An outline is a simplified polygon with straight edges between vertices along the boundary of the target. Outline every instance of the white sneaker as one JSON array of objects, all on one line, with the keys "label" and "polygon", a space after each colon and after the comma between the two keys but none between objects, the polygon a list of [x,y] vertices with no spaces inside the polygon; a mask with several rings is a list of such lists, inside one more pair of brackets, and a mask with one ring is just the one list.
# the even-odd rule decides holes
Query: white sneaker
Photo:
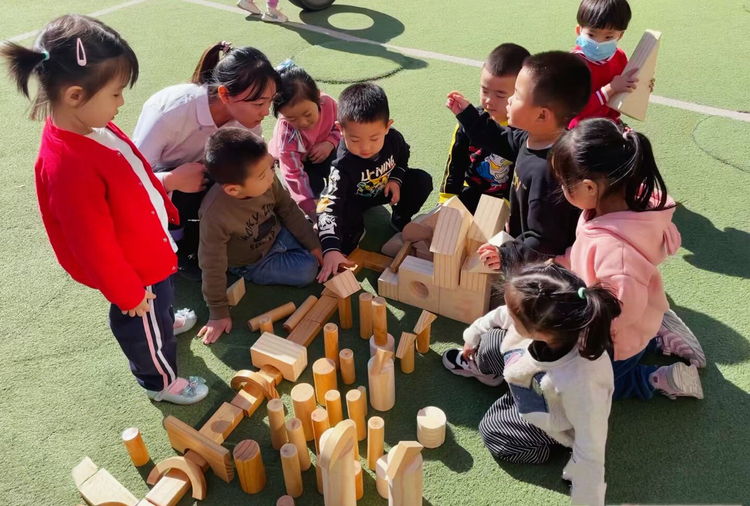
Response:
[{"label": "white sneaker", "polygon": [[674,311],[670,309],[665,314],[657,339],[663,355],[675,355],[687,360],[692,364],[702,368],[706,366],[706,357],[701,345],[697,338],[693,333],[677,315]]},{"label": "white sneaker", "polygon": [[462,348],[448,349],[443,353],[442,360],[445,367],[454,374],[466,377],[472,377],[489,386],[498,386],[503,383],[504,379],[502,375],[488,375],[481,372],[474,360],[466,360]]},{"label": "white sneaker", "polygon": [[183,378],[179,378],[168,388],[159,392],[150,390],[146,390],[148,397],[156,402],[165,401],[180,405],[189,405],[194,404],[204,399],[207,395],[209,390],[203,378],[196,376],[192,376],[187,380]]},{"label": "white sneaker", "polygon": [[689,365],[679,362],[668,366],[660,367],[657,371],[653,373],[649,379],[652,385],[660,392],[669,398],[673,400],[677,397],[694,397],[702,400],[704,396],[700,379],[696,365]]},{"label": "white sneaker", "polygon": [[254,15],[261,15],[261,10],[254,4],[252,0],[239,0],[236,5],[240,8],[249,12]]},{"label": "white sneaker", "polygon": [[185,333],[192,329],[197,322],[197,317],[194,311],[186,308],[184,308],[175,312],[175,322],[173,328],[173,332],[175,336]]},{"label": "white sneaker", "polygon": [[268,7],[266,12],[262,16],[262,20],[268,22],[280,23],[284,23],[288,21],[287,17],[277,9],[272,8]]}]

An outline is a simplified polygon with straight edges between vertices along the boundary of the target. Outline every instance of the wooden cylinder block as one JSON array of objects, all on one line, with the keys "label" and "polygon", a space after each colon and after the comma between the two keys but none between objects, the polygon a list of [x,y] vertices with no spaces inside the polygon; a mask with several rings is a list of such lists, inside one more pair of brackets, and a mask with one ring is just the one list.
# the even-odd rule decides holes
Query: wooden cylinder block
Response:
[{"label": "wooden cylinder block", "polygon": [[266,476],[259,445],[256,441],[247,439],[238,443],[233,452],[233,455],[236,469],[236,473],[239,478],[240,484],[243,491],[249,494],[255,494],[261,491],[265,487],[266,481]]},{"label": "wooden cylinder block", "polygon": [[333,323],[328,323],[323,327],[324,335],[325,357],[334,361],[336,368],[339,368],[339,335],[338,326]]},{"label": "wooden cylinder block", "polygon": [[320,452],[320,439],[323,433],[330,428],[330,425],[327,411],[323,408],[319,408],[314,410],[311,416],[313,426],[316,454]]},{"label": "wooden cylinder block", "polygon": [[323,406],[325,403],[325,393],[330,390],[337,390],[337,380],[335,363],[333,360],[326,358],[322,358],[313,363],[313,375],[317,402]]},{"label": "wooden cylinder block", "polygon": [[383,454],[384,448],[384,419],[375,415],[368,420],[367,451],[367,455],[368,467],[374,471],[376,470],[377,462]]},{"label": "wooden cylinder block", "polygon": [[368,362],[369,393],[371,406],[378,411],[384,412],[392,409],[395,404],[396,399],[395,390],[395,367],[392,359],[385,360],[383,365],[379,372],[374,372],[374,366],[376,361],[376,357],[372,357]]},{"label": "wooden cylinder block", "polygon": [[279,450],[283,445],[287,443],[287,436],[285,424],[285,411],[283,402],[279,399],[272,399],[267,402],[267,407],[272,445],[274,449]]},{"label": "wooden cylinder block", "polygon": [[283,327],[286,332],[291,332],[295,328],[309,312],[318,300],[317,296],[310,295],[286,321],[284,322]]},{"label": "wooden cylinder block", "polygon": [[249,320],[248,323],[252,331],[257,331],[260,327],[260,318],[264,316],[270,317],[272,322],[275,322],[290,315],[295,311],[296,307],[293,302],[289,302],[272,310],[257,316]]},{"label": "wooden cylinder block", "polygon": [[382,455],[378,460],[376,466],[376,487],[379,495],[384,498],[388,500],[388,480],[386,475],[388,460],[388,455]]},{"label": "wooden cylinder block", "polygon": [[429,352],[431,336],[431,323],[421,332],[417,334],[416,348],[422,355]]},{"label": "wooden cylinder block", "polygon": [[353,326],[352,309],[351,300],[351,296],[347,297],[338,299],[338,307],[339,319],[340,325],[342,329],[348,329]]},{"label": "wooden cylinder block", "polygon": [[325,395],[325,404],[328,415],[330,426],[336,426],[339,422],[343,420],[343,414],[341,396],[338,390],[329,390]]},{"label": "wooden cylinder block", "polygon": [[360,330],[360,337],[363,339],[368,339],[373,335],[372,318],[372,307],[373,295],[369,293],[364,292],[359,294],[359,308]]},{"label": "wooden cylinder block", "polygon": [[260,332],[263,333],[267,332],[272,334],[274,333],[273,322],[269,316],[265,315],[264,316],[260,316],[258,321],[259,323]]},{"label": "wooden cylinder block", "polygon": [[276,506],[294,506],[295,504],[294,500],[291,496],[287,495],[285,495],[280,497],[277,501]]},{"label": "wooden cylinder block", "polygon": [[305,438],[301,420],[295,417],[286,422],[286,427],[287,437],[290,443],[294,444],[297,448],[301,471],[305,471],[310,468],[311,462],[308,449]]},{"label": "wooden cylinder block", "polygon": [[315,438],[312,429],[311,414],[316,409],[315,394],[315,390],[311,384],[301,383],[292,388],[291,392],[291,396],[293,404],[294,414],[301,422],[306,441],[311,441]]},{"label": "wooden cylinder block", "polygon": [[356,375],[354,363],[353,353],[351,349],[342,349],[339,354],[341,371],[342,380],[344,384],[349,385],[353,384],[356,379]]},{"label": "wooden cylinder block", "polygon": [[387,303],[384,297],[375,297],[372,302],[372,314],[373,334],[376,344],[383,346],[387,344]]},{"label": "wooden cylinder block", "polygon": [[367,403],[366,397],[357,389],[347,391],[346,398],[348,413],[348,418],[355,422],[357,429],[357,440],[361,441],[366,438],[367,428],[365,418],[367,410],[366,402]]},{"label": "wooden cylinder block", "polygon": [[415,346],[413,345],[408,348],[404,355],[400,360],[400,367],[401,371],[405,374],[410,374],[414,371],[415,367]]},{"label": "wooden cylinder block", "polygon": [[303,491],[301,471],[296,446],[289,442],[281,447],[280,451],[283,475],[287,494],[294,498],[299,497]]},{"label": "wooden cylinder block", "polygon": [[122,432],[122,439],[133,463],[136,467],[140,467],[146,464],[150,461],[150,456],[147,448],[144,443],[138,428],[132,427]]},{"label": "wooden cylinder block", "polygon": [[374,335],[370,340],[369,346],[370,352],[371,357],[376,354],[378,349],[383,349],[387,351],[394,352],[395,348],[395,341],[393,336],[388,332],[386,339],[385,344],[378,344]]},{"label": "wooden cylinder block", "polygon": [[320,457],[319,453],[316,457],[316,483],[317,489],[320,494],[323,494],[323,489],[322,470],[320,464]]},{"label": "wooden cylinder block", "polygon": [[356,495],[356,499],[359,500],[363,497],[364,492],[363,483],[363,473],[361,464],[358,460],[354,462],[355,470],[355,475],[354,473]]},{"label": "wooden cylinder block", "polygon": [[436,448],[442,445],[445,440],[447,419],[445,413],[437,407],[430,406],[419,410],[417,418],[417,440],[426,448]]}]

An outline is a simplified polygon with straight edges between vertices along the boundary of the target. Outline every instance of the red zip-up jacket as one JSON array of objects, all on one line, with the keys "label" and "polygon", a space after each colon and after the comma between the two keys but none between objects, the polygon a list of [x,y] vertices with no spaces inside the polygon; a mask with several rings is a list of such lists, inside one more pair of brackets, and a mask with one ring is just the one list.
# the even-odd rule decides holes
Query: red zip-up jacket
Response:
[{"label": "red zip-up jacket", "polygon": [[[123,310],[133,309],[143,300],[145,287],[164,280],[177,271],[177,259],[147,192],[136,173],[122,154],[84,136],[58,128],[47,118],[35,169],[36,190],[44,226],[59,263],[74,280],[102,292],[106,299]],[[110,122],[108,128],[128,144],[146,167],[149,178],[164,200],[170,223],[179,223],[178,214],[147,162],[125,134]]]},{"label": "red zip-up jacket", "polygon": [[606,96],[601,88],[611,83],[615,76],[621,75],[628,61],[627,57],[622,49],[618,48],[613,56],[606,60],[598,62],[592,61],[586,58],[579,45],[571,53],[578,54],[588,66],[591,73],[592,93],[587,104],[584,108],[569,124],[569,128],[573,128],[581,121],[588,118],[602,117],[611,119],[617,122],[620,117],[620,112],[610,107],[606,104],[611,97]]}]

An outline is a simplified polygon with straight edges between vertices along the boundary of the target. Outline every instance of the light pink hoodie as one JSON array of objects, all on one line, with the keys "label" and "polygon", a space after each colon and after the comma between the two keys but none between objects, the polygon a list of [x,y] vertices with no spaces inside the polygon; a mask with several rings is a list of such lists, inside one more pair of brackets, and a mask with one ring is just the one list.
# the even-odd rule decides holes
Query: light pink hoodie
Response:
[{"label": "light pink hoodie", "polygon": [[319,117],[317,123],[307,130],[298,130],[282,118],[277,121],[269,148],[269,153],[279,161],[280,169],[290,195],[306,215],[315,219],[316,211],[315,196],[310,186],[309,178],[304,169],[304,162],[307,158],[307,153],[317,144],[326,140],[333,144],[335,153],[341,137],[340,129],[335,123],[337,116],[337,104],[335,99],[321,92],[321,99]]},{"label": "light pink hoodie", "polygon": [[[556,262],[569,268],[590,286],[598,281],[613,292],[622,303],[622,313],[612,324],[615,360],[625,360],[642,351],[659,330],[663,317],[669,306],[664,290],[658,266],[667,256],[676,253],[681,243],[681,236],[672,221],[674,207],[660,211],[637,212],[629,211],[611,213],[591,219],[591,210],[582,213],[577,226],[575,243]],[[658,204],[658,197],[653,197],[651,203]],[[669,197],[667,205],[674,205],[674,201]]]}]

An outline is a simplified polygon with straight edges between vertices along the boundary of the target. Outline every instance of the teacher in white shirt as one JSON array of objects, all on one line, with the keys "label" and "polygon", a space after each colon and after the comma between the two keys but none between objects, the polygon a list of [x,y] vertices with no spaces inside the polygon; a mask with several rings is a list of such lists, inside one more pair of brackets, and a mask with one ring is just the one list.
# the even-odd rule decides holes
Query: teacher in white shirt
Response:
[{"label": "teacher in white shirt", "polygon": [[158,92],[148,99],[144,105],[132,138],[139,150],[150,163],[168,192],[173,192],[172,199],[180,214],[180,229],[171,231],[180,249],[180,272],[190,279],[201,280],[196,256],[199,239],[198,211],[208,183],[203,162],[204,150],[207,139],[221,127],[244,127],[262,137],[261,121],[269,114],[273,98],[280,83],[279,76],[263,52],[251,47],[233,48],[226,42],[218,42],[205,51],[193,74],[190,83],[171,86]]}]

